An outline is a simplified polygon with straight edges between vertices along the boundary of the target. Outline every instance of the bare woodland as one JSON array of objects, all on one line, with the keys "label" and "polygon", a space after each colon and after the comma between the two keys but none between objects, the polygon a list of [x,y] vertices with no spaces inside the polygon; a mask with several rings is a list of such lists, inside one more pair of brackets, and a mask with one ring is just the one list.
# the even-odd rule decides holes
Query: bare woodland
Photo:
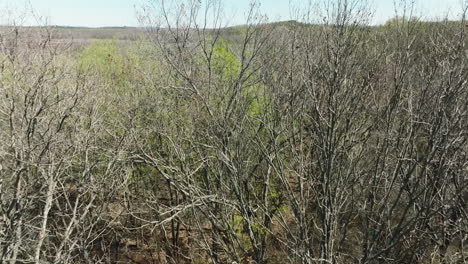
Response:
[{"label": "bare woodland", "polygon": [[468,25],[465,20],[468,5],[460,6],[458,21],[429,22],[418,19],[410,1],[395,2],[395,18],[380,26],[371,26],[372,8],[366,0],[317,1],[301,8],[296,21],[270,23],[253,1],[243,26],[230,26],[221,1],[149,1],[140,11],[143,37],[133,37],[131,42],[97,41],[77,49],[72,42],[57,44],[54,40],[55,28],[6,26],[0,29],[0,263],[191,263],[236,264],[325,263],[420,263],[447,264],[468,262]]}]

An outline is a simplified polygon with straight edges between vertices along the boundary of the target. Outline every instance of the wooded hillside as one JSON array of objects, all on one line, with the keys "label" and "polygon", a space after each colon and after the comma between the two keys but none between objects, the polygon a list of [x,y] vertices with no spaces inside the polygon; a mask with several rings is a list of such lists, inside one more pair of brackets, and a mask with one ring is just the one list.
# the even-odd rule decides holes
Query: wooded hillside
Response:
[{"label": "wooded hillside", "polygon": [[[0,263],[255,263],[260,264],[305,263],[466,263],[468,259],[468,40],[464,9],[459,21],[424,22],[412,17],[406,8],[396,18],[380,26],[369,25],[371,13],[366,0],[338,1],[308,10],[296,21],[269,23],[253,4],[243,26],[226,27],[220,8],[221,1],[183,1],[185,5],[163,4],[143,9],[140,29],[67,29],[52,27],[2,27],[0,35]],[[72,39],[87,39],[78,44]],[[83,37],[73,37],[75,30]]]}]

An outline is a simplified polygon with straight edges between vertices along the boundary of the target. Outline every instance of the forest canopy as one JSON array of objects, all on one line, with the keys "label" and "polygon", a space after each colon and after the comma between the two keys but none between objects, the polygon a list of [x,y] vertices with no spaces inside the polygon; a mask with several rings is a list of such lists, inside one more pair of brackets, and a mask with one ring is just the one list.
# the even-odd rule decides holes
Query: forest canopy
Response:
[{"label": "forest canopy", "polygon": [[319,5],[304,7],[298,20],[270,23],[254,2],[247,12],[243,26],[227,26],[221,0],[199,1],[182,0],[178,1],[148,1],[139,14],[142,27],[89,29],[84,28],[3,26],[0,30],[0,263],[222,263],[291,264],[334,263],[464,263],[468,261],[468,45],[466,14],[468,5],[462,7],[459,20],[423,21],[410,14],[411,4],[383,25],[371,25],[372,9],[365,0],[321,1]]}]

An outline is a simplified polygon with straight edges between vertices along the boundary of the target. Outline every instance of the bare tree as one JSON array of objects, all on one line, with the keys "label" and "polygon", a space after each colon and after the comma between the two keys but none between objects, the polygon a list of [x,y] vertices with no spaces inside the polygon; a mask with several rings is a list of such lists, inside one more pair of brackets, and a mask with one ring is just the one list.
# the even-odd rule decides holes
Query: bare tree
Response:
[{"label": "bare tree", "polygon": [[58,45],[50,41],[52,32],[48,29],[12,27],[5,27],[1,35],[1,90],[0,121],[2,146],[0,151],[1,171],[1,216],[0,227],[1,263],[41,263],[46,262],[69,263],[90,254],[89,250],[105,229],[102,211],[106,206],[105,199],[108,199],[102,191],[103,186],[113,186],[113,179],[109,177],[118,171],[117,154],[118,146],[114,149],[98,144],[98,140],[103,139],[103,125],[98,109],[100,102],[94,96],[98,94],[85,72],[76,69],[74,64],[67,63],[66,45]]},{"label": "bare tree", "polygon": [[69,43],[56,43],[52,28],[1,27],[0,32],[0,217],[0,263],[324,263],[461,263],[466,261],[467,239],[467,159],[468,103],[465,7],[460,21],[425,22],[416,17],[413,1],[399,1],[395,18],[380,26],[371,26],[372,11],[367,0],[311,1],[294,21],[271,23],[261,12],[259,2],[253,2],[245,14],[245,25],[229,26],[221,1],[159,0],[148,2],[139,15],[147,37],[137,42],[99,41],[78,51]]}]

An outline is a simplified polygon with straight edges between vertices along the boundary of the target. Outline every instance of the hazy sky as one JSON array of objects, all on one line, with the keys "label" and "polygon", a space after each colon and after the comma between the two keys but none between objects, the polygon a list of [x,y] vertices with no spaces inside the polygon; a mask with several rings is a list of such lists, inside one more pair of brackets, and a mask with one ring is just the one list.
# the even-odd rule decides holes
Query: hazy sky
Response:
[{"label": "hazy sky", "polygon": [[[137,26],[136,11],[145,2],[149,0],[0,0],[0,12],[7,10],[17,10],[12,13],[18,13],[18,10],[24,10],[25,3],[28,1],[35,11],[42,16],[48,18],[48,24],[57,25],[98,27],[103,26]],[[453,19],[459,13],[460,2],[468,0],[419,0],[418,5],[419,15],[427,18],[444,16],[448,12]],[[271,20],[286,20],[291,19],[289,5],[290,0],[261,0],[263,12],[267,13]],[[248,6],[250,0],[223,0],[226,13],[232,18],[232,23],[237,24],[242,23],[245,11]],[[382,23],[394,15],[393,0],[367,0],[373,3],[375,14],[373,23]],[[291,0],[296,3],[305,3],[309,0]],[[35,24],[36,22],[29,20],[25,24]]]}]

